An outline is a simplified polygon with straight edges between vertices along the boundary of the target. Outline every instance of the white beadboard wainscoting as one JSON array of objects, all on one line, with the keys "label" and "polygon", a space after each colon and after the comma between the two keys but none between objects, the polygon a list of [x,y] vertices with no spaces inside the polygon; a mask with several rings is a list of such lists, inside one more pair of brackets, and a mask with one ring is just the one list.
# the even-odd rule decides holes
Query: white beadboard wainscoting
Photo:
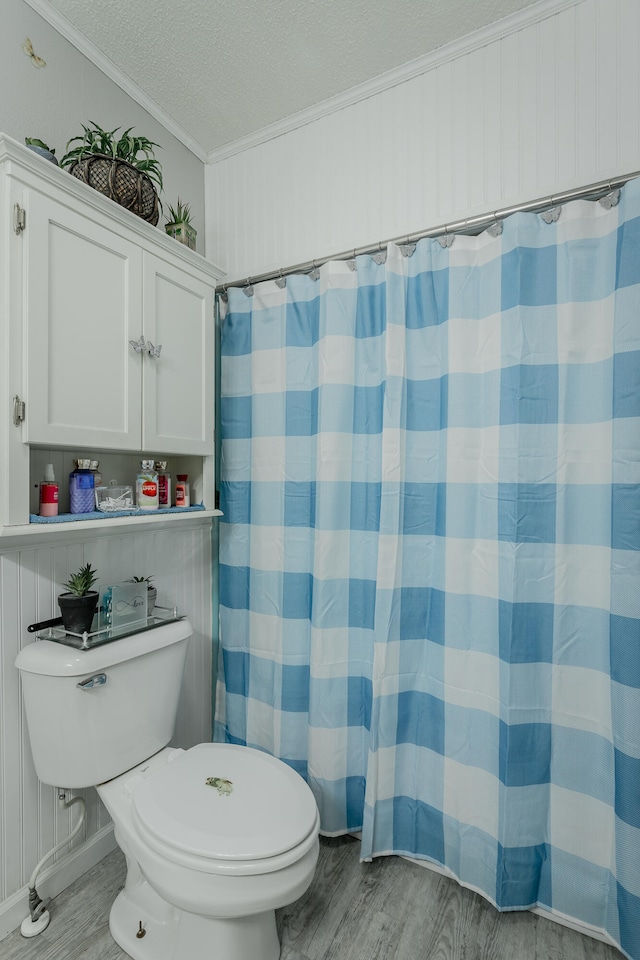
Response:
[{"label": "white beadboard wainscoting", "polygon": [[[183,517],[179,521],[148,532],[91,531],[89,520],[82,524],[87,534],[76,531],[68,538],[58,527],[52,537],[23,538],[26,543],[0,549],[0,939],[19,925],[28,912],[27,881],[40,858],[69,833],[79,816],[76,808],[69,812],[59,808],[54,787],[39,784],[33,766],[21,698],[19,676],[13,662],[19,650],[35,638],[26,632],[29,624],[60,615],[56,601],[62,582],[83,563],[91,562],[100,575],[99,587],[137,575],[154,575],[159,605],[176,606],[189,617],[194,629],[189,645],[174,745],[185,747],[211,739],[212,663],[212,522]],[[76,793],[85,797],[87,804],[86,824],[74,842],[45,866],[37,885],[41,897],[55,895],[116,846],[109,818],[93,787]]]},{"label": "white beadboard wainscoting", "polygon": [[207,254],[225,265],[229,282],[426,229],[640,169],[640,5],[637,0],[578,0],[574,3],[542,3],[426,58],[424,72],[398,83],[397,73],[390,88],[331,111],[321,104],[315,120],[306,115],[264,132],[264,142],[241,143],[211,155],[207,173]]}]

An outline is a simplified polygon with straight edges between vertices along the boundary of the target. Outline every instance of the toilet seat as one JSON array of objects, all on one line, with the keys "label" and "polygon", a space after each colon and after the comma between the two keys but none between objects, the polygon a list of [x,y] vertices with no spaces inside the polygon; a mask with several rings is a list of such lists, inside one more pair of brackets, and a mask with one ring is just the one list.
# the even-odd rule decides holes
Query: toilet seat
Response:
[{"label": "toilet seat", "polygon": [[313,795],[304,780],[287,765],[268,754],[243,746],[204,743],[184,752],[176,751],[168,762],[135,777],[126,786],[131,796],[133,822],[138,833],[152,849],[174,862],[209,873],[260,874],[283,868],[303,856],[316,840],[318,829],[318,811]]}]

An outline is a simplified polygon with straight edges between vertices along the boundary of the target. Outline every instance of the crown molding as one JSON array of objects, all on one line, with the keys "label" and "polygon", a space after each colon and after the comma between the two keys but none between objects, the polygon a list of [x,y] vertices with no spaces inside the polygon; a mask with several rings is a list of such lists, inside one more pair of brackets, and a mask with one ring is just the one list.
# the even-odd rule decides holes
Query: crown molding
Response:
[{"label": "crown molding", "polygon": [[207,152],[203,146],[187,132],[150,97],[88,39],[65,17],[46,0],[25,0],[26,3],[121,89],[160,123],[170,133],[193,153],[202,162],[206,162]]},{"label": "crown molding", "polygon": [[211,165],[276,138],[370,97],[374,96],[423,74],[433,69],[558,14],[568,8],[582,4],[586,0],[540,0],[534,4],[435,50],[337,95],[243,137],[210,151],[206,156],[206,164]]}]

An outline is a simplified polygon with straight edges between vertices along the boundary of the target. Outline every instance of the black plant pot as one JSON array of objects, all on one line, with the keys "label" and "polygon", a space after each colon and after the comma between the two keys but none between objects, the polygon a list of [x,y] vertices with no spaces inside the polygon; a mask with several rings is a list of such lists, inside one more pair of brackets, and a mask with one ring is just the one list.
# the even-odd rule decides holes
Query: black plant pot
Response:
[{"label": "black plant pot", "polygon": [[91,591],[83,596],[77,596],[71,593],[64,593],[57,596],[65,631],[77,634],[81,634],[90,632],[98,601],[99,595],[97,591]]}]

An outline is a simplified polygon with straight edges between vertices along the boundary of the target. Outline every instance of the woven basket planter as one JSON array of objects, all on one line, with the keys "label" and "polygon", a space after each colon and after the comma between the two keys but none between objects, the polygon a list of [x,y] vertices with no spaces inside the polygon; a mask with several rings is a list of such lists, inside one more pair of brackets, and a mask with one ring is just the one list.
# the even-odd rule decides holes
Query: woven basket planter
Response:
[{"label": "woven basket planter", "polygon": [[147,175],[126,161],[98,154],[93,154],[72,164],[68,169],[69,173],[153,225],[157,224],[160,213],[158,195],[152,182]]}]

